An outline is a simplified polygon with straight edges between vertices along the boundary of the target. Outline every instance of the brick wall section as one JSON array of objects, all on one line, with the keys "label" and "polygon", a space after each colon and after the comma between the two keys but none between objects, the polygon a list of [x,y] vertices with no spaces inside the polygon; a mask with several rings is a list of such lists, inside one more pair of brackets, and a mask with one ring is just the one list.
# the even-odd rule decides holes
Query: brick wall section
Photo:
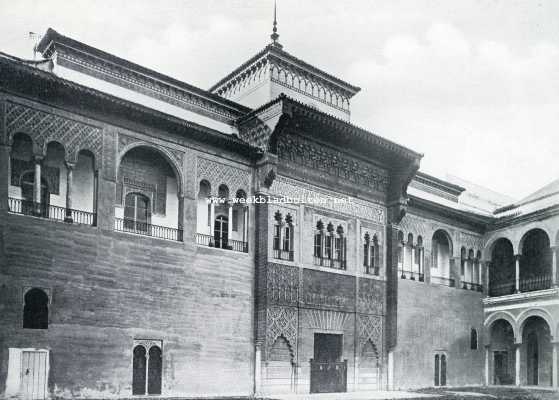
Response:
[{"label": "brick wall section", "polygon": [[[0,273],[0,308],[2,316],[0,327],[0,394],[4,389],[7,372],[9,347],[23,348],[30,347],[49,348],[51,352],[49,389],[66,397],[84,395],[95,397],[110,395],[130,396],[131,392],[133,338],[163,339],[163,394],[250,394],[252,389],[253,327],[253,261],[249,255],[216,249],[197,247],[135,235],[101,230],[95,227],[70,225],[24,216],[8,215],[0,236],[3,242]],[[22,330],[23,287],[46,287],[52,292],[49,330]]]},{"label": "brick wall section", "polygon": [[[484,365],[482,293],[401,279],[397,282],[399,286],[398,309],[398,342],[394,353],[395,373],[395,388],[403,389],[417,387],[434,386],[434,352],[444,352],[447,356],[447,385],[453,386],[464,385],[480,385],[483,381]],[[470,350],[470,335],[472,327],[478,331],[478,350]]]}]

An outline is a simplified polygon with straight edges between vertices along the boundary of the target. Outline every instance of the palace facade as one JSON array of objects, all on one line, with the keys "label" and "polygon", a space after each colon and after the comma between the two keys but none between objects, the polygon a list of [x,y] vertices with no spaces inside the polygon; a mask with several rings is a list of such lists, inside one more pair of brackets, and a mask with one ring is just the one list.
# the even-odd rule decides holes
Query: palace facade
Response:
[{"label": "palace facade", "polygon": [[558,388],[559,302],[557,247],[559,243],[559,179],[519,202],[460,180],[445,181],[418,171],[423,155],[350,123],[350,101],[361,89],[323,71],[284,51],[275,31],[269,45],[206,91],[102,51],[49,29],[39,43],[40,61],[29,61],[0,53],[0,395],[25,399],[154,396],[270,395],[274,394],[385,390],[462,385],[528,385]]}]

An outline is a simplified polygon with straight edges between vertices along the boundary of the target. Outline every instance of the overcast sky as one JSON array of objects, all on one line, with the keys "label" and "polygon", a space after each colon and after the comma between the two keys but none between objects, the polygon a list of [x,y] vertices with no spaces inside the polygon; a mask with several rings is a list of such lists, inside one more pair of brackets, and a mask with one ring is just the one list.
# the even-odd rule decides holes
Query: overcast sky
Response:
[{"label": "overcast sky", "polygon": [[[559,177],[559,1],[467,0],[361,0],[278,0],[278,33],[286,51],[363,89],[352,101],[352,122],[367,129],[425,154],[421,170],[442,177],[452,174],[519,199]],[[0,0],[0,50],[21,57],[32,57],[32,42],[28,38],[29,30],[43,34],[48,27],[93,46],[206,89],[268,43],[272,20],[273,0],[160,1],[50,1]]]}]

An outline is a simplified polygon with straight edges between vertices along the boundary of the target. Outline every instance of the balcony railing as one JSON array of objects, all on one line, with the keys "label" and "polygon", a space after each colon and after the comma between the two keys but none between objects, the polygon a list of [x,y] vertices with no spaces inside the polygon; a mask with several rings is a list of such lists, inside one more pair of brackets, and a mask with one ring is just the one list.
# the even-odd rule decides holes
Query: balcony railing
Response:
[{"label": "balcony railing", "polygon": [[467,290],[482,292],[483,290],[483,286],[480,284],[466,281],[462,281],[460,282],[462,289]]},{"label": "balcony railing", "polygon": [[67,215],[67,208],[51,205],[47,205],[43,203],[36,203],[31,201],[13,198],[9,198],[8,204],[10,212],[18,214],[35,216],[42,218],[79,224],[90,225],[96,225],[96,213],[80,210],[70,209],[69,215]]},{"label": "balcony railing", "polygon": [[131,233],[165,239],[168,240],[183,241],[183,231],[180,229],[173,228],[155,225],[128,219],[115,218],[115,230],[118,231]]},{"label": "balcony railing", "polygon": [[219,248],[241,252],[248,253],[248,242],[245,242],[231,239],[219,238],[217,239],[210,235],[198,233],[196,233],[195,238],[196,244],[211,247]]},{"label": "balcony railing", "polygon": [[420,282],[424,282],[424,275],[425,274],[414,271],[405,270],[401,269],[400,272],[400,277],[401,279],[405,279],[416,280]]},{"label": "balcony railing", "polygon": [[437,276],[431,276],[431,283],[442,285],[450,287],[455,287],[455,280],[452,278],[443,277]]},{"label": "balcony railing", "polygon": [[492,297],[496,297],[500,296],[509,295],[515,293],[515,281],[513,280],[511,281],[502,282],[498,283],[494,284],[495,283],[490,283],[489,288],[489,295]]},{"label": "balcony railing", "polygon": [[314,256],[313,255],[314,265],[326,267],[336,269],[345,270],[346,268],[346,261],[344,260],[330,258],[326,257]]},{"label": "balcony railing", "polygon": [[552,275],[542,275],[523,279],[520,279],[520,292],[528,292],[547,289],[551,288],[552,284]]},{"label": "balcony railing", "polygon": [[273,249],[274,260],[275,259],[290,261],[294,261],[294,252],[290,250]]}]

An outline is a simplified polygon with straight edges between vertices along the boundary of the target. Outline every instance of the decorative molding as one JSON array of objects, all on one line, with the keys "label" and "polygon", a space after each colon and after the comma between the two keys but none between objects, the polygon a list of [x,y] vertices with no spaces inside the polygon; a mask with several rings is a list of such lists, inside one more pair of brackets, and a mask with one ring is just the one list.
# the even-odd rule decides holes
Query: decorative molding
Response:
[{"label": "decorative molding", "polygon": [[483,251],[484,247],[485,247],[485,243],[482,236],[477,236],[467,233],[461,231],[459,234],[459,240],[462,246],[469,250],[470,249],[474,249],[474,251]]},{"label": "decorative molding", "polygon": [[288,342],[291,348],[296,352],[297,346],[297,342],[298,336],[297,332],[298,328],[298,312],[296,308],[290,307],[272,306],[267,309],[266,318],[266,359],[269,358],[271,348],[278,337],[283,336]]},{"label": "decorative molding", "polygon": [[298,268],[284,265],[269,263],[267,270],[267,300],[272,303],[296,305],[298,300],[299,286],[299,272]]},{"label": "decorative molding", "polygon": [[73,163],[77,162],[79,150],[89,150],[94,154],[96,164],[101,160],[102,148],[102,132],[100,128],[78,121],[36,109],[16,103],[8,101],[6,115],[6,130],[10,143],[16,133],[21,132],[29,135],[41,151],[43,155],[46,155],[46,147],[49,142],[56,141],[62,144],[65,149],[65,160]]},{"label": "decorative molding", "polygon": [[387,172],[371,164],[346,155],[340,151],[336,151],[324,146],[304,140],[293,135],[279,137],[277,148],[278,158],[310,168],[329,175],[336,178],[340,178],[356,185],[365,186],[376,191],[387,193],[389,185],[389,177]]},{"label": "decorative molding", "polygon": [[250,171],[245,170],[201,157],[197,157],[197,180],[198,184],[202,180],[207,180],[211,186],[211,196],[218,196],[218,186],[225,183],[229,189],[230,196],[235,196],[236,192],[241,189],[248,195],[250,187],[251,175]]},{"label": "decorative molding", "polygon": [[[317,188],[311,185],[294,180],[294,179],[278,176],[271,187],[271,192],[276,196],[281,197],[285,196],[298,199],[308,204],[327,209],[334,212],[352,216],[384,225],[386,224],[386,209],[379,205],[351,197],[344,197],[337,193]],[[337,202],[333,201],[318,204],[314,204],[306,199],[318,199],[316,198],[345,199],[350,200],[346,202],[341,201]]]},{"label": "decorative molding", "polygon": [[162,340],[152,339],[134,339],[133,344],[134,347],[139,346],[137,345],[143,346],[146,350],[146,352],[149,352],[150,348],[154,346],[158,347],[162,352],[163,348],[163,342]]},{"label": "decorative molding", "polygon": [[58,46],[58,64],[66,67],[143,94],[190,111],[198,113],[229,124],[237,118],[242,115],[242,111],[232,112],[229,107],[219,104],[218,100],[212,100],[168,82],[152,77],[117,64],[105,59],[101,59],[82,52],[78,53],[67,47]]},{"label": "decorative molding", "polygon": [[308,309],[304,310],[305,315],[305,319],[311,329],[318,329],[328,331],[344,331],[352,315],[351,313],[329,310]]}]

